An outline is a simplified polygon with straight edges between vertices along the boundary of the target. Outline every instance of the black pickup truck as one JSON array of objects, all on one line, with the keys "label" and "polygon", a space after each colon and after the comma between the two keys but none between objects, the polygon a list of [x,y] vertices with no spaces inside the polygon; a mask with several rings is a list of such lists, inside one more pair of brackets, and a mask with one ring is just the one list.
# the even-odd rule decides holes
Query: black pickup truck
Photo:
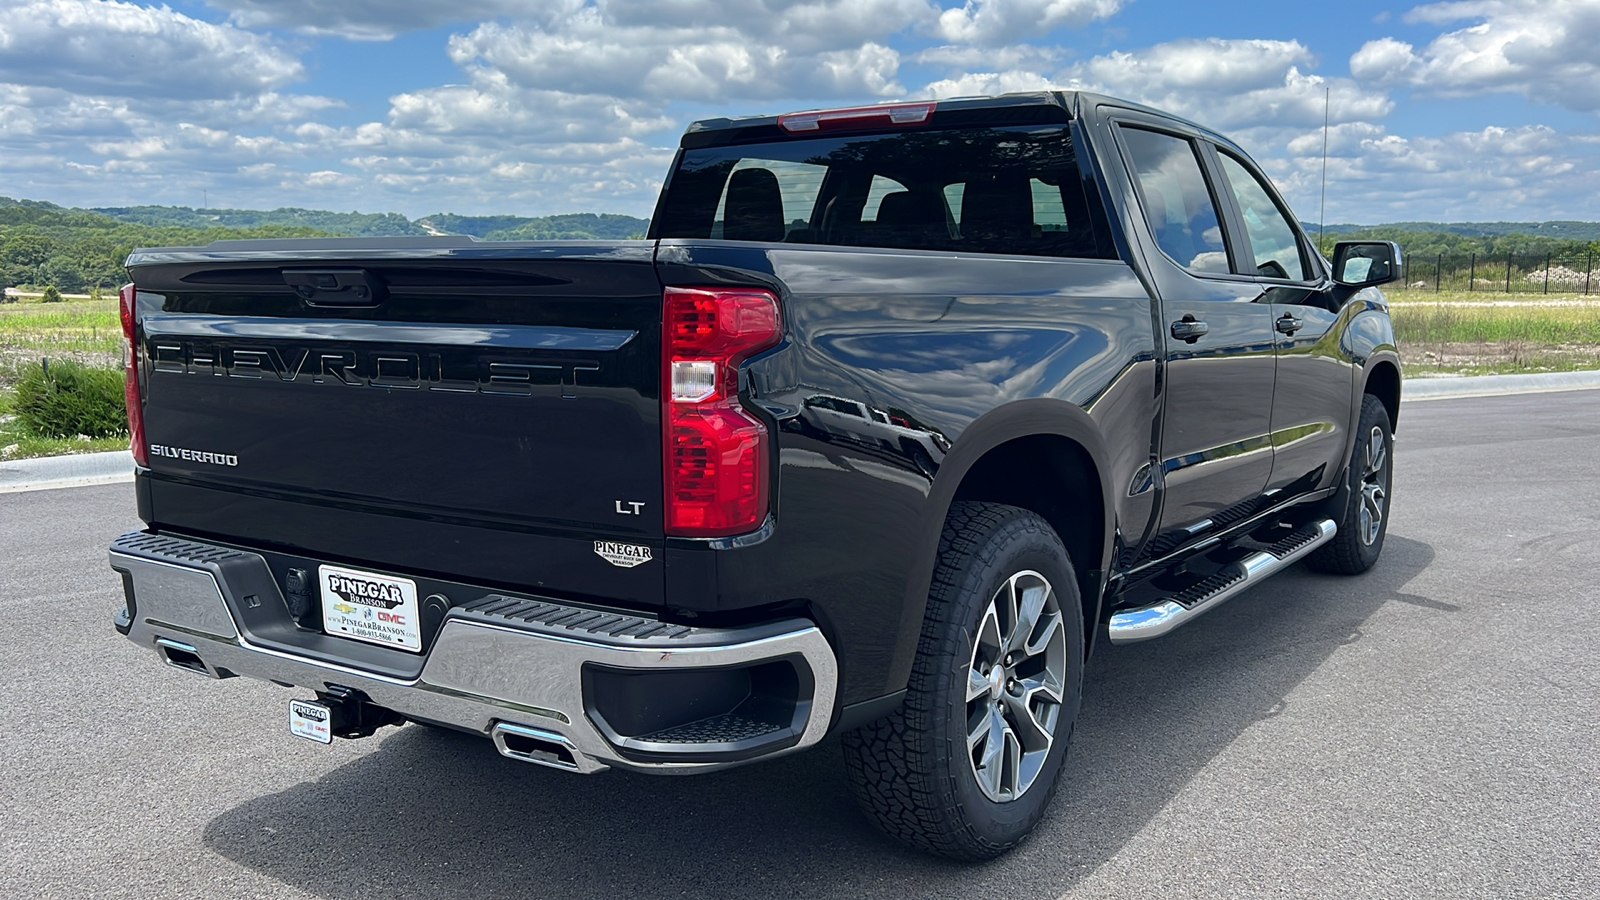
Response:
[{"label": "black pickup truck", "polygon": [[1375,563],[1384,541],[1401,376],[1382,285],[1400,271],[1392,243],[1344,243],[1325,261],[1256,164],[1234,143],[1193,123],[1106,96],[1052,92],[695,122],[684,136],[644,241],[491,243],[462,238],[260,241],[135,251],[122,297],[140,530],[110,547],[127,599],[115,627],[171,665],[215,678],[246,675],[298,689],[287,716],[294,734],[324,742],[408,722],[481,734],[505,757],[571,771],[707,771],[807,748],[836,733],[861,807],[886,831],[915,846],[960,859],[991,858],[1020,842],[1044,813],[1059,777],[1093,646],[1159,637],[1299,559],[1322,571],[1357,574]]}]

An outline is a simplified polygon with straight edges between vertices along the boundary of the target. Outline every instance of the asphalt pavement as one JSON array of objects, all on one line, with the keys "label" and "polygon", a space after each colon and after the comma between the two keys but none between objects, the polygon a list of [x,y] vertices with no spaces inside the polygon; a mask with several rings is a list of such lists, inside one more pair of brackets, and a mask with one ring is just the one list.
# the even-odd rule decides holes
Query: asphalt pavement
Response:
[{"label": "asphalt pavement", "polygon": [[850,803],[835,740],[798,756],[720,774],[680,778],[611,773],[585,778],[503,760],[483,741],[411,725],[325,748],[288,735],[285,704],[293,692],[245,678],[214,682],[166,666],[111,631],[121,591],[104,558],[109,540],[138,525],[128,483],[0,495],[0,812],[0,897],[634,898],[641,897],[1187,898],[1191,897],[1600,898],[1600,606],[1600,390],[1407,403],[1400,416],[1392,529],[1379,567],[1357,579],[1290,570],[1161,641],[1102,650],[1089,665],[1084,708],[1062,788],[1043,827],[1015,853],[969,868],[906,851],[872,831]]}]

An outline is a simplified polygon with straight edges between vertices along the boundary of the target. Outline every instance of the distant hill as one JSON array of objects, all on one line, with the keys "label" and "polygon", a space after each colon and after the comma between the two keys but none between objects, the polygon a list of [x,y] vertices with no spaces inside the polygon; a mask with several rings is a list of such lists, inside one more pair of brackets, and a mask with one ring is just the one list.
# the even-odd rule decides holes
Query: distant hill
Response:
[{"label": "distant hill", "polygon": [[135,247],[206,244],[216,239],[312,237],[326,234],[310,227],[274,224],[249,227],[222,228],[212,223],[200,228],[168,224],[150,224],[123,220],[89,210],[71,209],[49,203],[0,197],[0,287],[22,286],[54,286],[68,293],[117,287],[128,278],[122,262]]},{"label": "distant hill", "polygon": [[[0,209],[7,205],[104,215],[121,222],[160,227],[254,229],[273,227],[308,229],[332,235],[368,237],[455,234],[467,235],[486,240],[615,240],[642,237],[649,225],[649,220],[616,214],[573,213],[536,217],[510,215],[474,216],[438,213],[411,220],[397,213],[347,213],[283,207],[272,211],[152,206],[94,208],[90,210],[70,210],[45,202],[0,198]],[[1523,238],[1586,242],[1600,241],[1600,223],[1579,221],[1452,223],[1418,221],[1367,225],[1331,223],[1323,229],[1312,223],[1303,223],[1309,234],[1345,235],[1410,234],[1477,239],[1514,239]]]},{"label": "distant hill", "polygon": [[89,210],[123,222],[160,227],[253,229],[273,226],[311,229],[328,234],[347,236],[422,236],[430,232],[401,215],[393,213],[382,214],[342,213],[296,208],[284,208],[268,211],[221,209],[198,210],[186,207],[139,206],[99,208]]},{"label": "distant hill", "polygon": [[356,237],[411,236],[459,234],[489,240],[610,240],[643,237],[649,221],[625,215],[581,213],[536,217],[506,215],[490,216],[463,216],[441,212],[412,221],[397,213],[344,213],[296,208],[280,208],[271,211],[154,206],[94,208],[86,211],[122,222],[158,227],[253,229],[269,227],[304,228],[327,234]]},{"label": "distant hill", "polygon": [[620,240],[642,238],[649,224],[648,220],[617,214],[574,213],[539,217],[494,216],[468,217],[442,213],[419,218],[415,223],[430,233],[447,234],[465,234],[487,240]]},{"label": "distant hill", "polygon": [[[1325,229],[1328,234],[1349,234],[1382,230],[1436,234],[1452,234],[1468,237],[1498,237],[1521,236],[1548,238],[1556,240],[1595,241],[1600,240],[1600,222],[1553,221],[1541,222],[1442,223],[1436,222],[1403,222],[1378,225],[1328,224]],[[1308,232],[1316,233],[1318,229],[1316,225],[1306,224]]]},{"label": "distant hill", "polygon": [[463,216],[441,213],[413,221],[398,213],[342,213],[286,207],[269,211],[153,206],[76,209],[42,201],[0,197],[0,287],[53,285],[68,293],[113,288],[127,279],[122,263],[135,247],[203,245],[221,239],[341,236],[372,237],[460,234],[487,240],[617,240],[643,237],[649,221],[625,215],[581,213],[536,217],[511,216]]},{"label": "distant hill", "polygon": [[[269,211],[153,206],[76,209],[42,201],[0,198],[0,286],[55,286],[67,292],[112,288],[126,280],[123,262],[134,247],[203,245],[217,239],[337,236],[370,237],[460,234],[487,240],[615,240],[643,237],[649,220],[624,215],[579,213],[532,217],[510,215],[470,216],[440,213],[411,220],[397,213],[346,213],[288,207]],[[1394,240],[1413,258],[1478,255],[1575,254],[1600,253],[1600,222],[1467,223],[1406,222],[1374,226],[1329,224],[1323,243],[1325,252],[1339,239]],[[1308,224],[1307,231],[1316,236],[1318,227]]]}]

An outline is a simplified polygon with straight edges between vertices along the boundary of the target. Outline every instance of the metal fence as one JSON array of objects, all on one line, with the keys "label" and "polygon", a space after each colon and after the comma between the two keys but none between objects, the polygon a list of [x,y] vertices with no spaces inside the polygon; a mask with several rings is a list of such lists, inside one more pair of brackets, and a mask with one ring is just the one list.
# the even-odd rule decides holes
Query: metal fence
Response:
[{"label": "metal fence", "polygon": [[1413,290],[1443,292],[1523,293],[1581,295],[1600,294],[1600,262],[1593,251],[1572,254],[1530,253],[1404,255],[1404,277],[1401,284]]}]

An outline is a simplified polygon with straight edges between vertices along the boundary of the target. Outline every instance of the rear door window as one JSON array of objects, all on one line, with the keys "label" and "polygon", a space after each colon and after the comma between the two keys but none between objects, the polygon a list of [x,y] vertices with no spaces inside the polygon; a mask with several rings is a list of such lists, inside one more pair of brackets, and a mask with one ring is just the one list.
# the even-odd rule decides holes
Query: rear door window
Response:
[{"label": "rear door window", "polygon": [[1163,253],[1185,268],[1198,273],[1229,273],[1231,269],[1224,235],[1214,199],[1206,182],[1195,145],[1188,139],[1167,133],[1122,126],[1121,132],[1138,185],[1146,219],[1157,244]]},{"label": "rear door window", "polygon": [[853,136],[819,137],[685,150],[665,191],[657,238],[708,238],[939,251],[1103,258],[1111,253],[1098,245],[1070,133],[1059,125],[980,128],[949,128]]}]

